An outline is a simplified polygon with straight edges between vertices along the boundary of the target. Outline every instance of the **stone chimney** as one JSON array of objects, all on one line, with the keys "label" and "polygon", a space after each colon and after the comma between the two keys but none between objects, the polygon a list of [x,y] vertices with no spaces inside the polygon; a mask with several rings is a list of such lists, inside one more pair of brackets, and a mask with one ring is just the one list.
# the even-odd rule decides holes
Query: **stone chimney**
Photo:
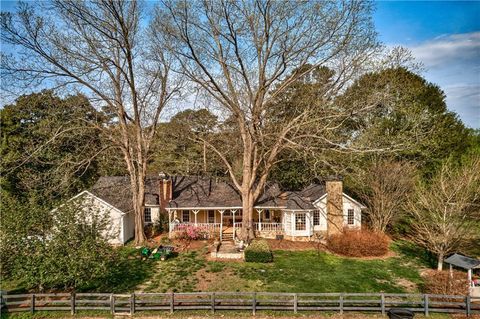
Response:
[{"label": "stone chimney", "polygon": [[327,236],[329,236],[341,233],[343,230],[344,225],[343,208],[343,186],[342,177],[332,177],[325,180],[326,184],[327,202]]},{"label": "stone chimney", "polygon": [[161,210],[165,210],[165,209],[168,205],[169,201],[173,200],[172,199],[172,191],[173,193],[172,180],[166,174],[162,173],[159,174],[160,179],[159,186],[159,202]]}]

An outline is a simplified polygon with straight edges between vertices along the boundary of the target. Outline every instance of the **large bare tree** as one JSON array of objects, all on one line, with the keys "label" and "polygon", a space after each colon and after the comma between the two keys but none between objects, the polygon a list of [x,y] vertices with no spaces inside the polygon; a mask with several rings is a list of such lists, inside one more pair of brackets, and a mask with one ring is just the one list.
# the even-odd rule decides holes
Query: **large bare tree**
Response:
[{"label": "large bare tree", "polygon": [[478,231],[480,227],[480,173],[480,155],[473,155],[470,160],[459,168],[451,162],[444,164],[430,185],[420,184],[416,186],[415,193],[407,205],[412,219],[411,225],[413,232],[411,237],[413,241],[437,255],[438,259],[437,270],[443,270],[443,259],[449,254],[466,248],[480,240],[480,235]]},{"label": "large bare tree", "polygon": [[[199,0],[195,1],[167,1],[158,8],[155,22],[158,34],[162,33],[171,45],[170,49],[182,66],[180,71],[209,96],[221,117],[231,119],[235,132],[232,143],[238,145],[240,159],[230,157],[232,149],[219,146],[202,140],[224,163],[232,180],[242,197],[243,215],[243,238],[248,239],[253,237],[252,221],[254,204],[264,190],[270,171],[279,159],[279,154],[288,147],[303,147],[303,141],[315,139],[319,144],[345,148],[345,144],[337,144],[331,136],[343,119],[353,112],[358,112],[362,107],[340,110],[332,106],[331,99],[357,74],[359,69],[377,48],[376,36],[371,20],[371,3],[360,1],[270,1],[266,0],[216,1]],[[308,107],[294,109],[284,114],[276,110],[275,99],[297,81],[320,67],[328,67],[334,71],[334,76],[329,80],[322,103],[313,101]],[[307,133],[306,127],[315,128],[314,133]],[[239,160],[241,168],[239,173],[235,166]]]},{"label": "large bare tree", "polygon": [[397,160],[390,158],[383,159],[379,158],[375,158],[370,165],[359,170],[354,175],[354,181],[358,194],[367,207],[365,214],[368,219],[369,224],[373,231],[384,232],[404,215],[405,207],[404,208],[405,200],[412,192],[414,186],[416,170],[414,165],[410,162]]},{"label": "large bare tree", "polygon": [[34,5],[21,3],[16,13],[1,12],[1,37],[4,44],[10,45],[10,54],[2,54],[2,67],[3,84],[10,83],[10,87],[19,86],[24,90],[34,85],[56,88],[67,86],[79,90],[91,98],[92,104],[102,108],[113,117],[110,125],[101,127],[113,146],[120,149],[129,173],[135,217],[135,241],[139,243],[145,240],[143,225],[144,184],[150,147],[162,111],[178,92],[181,81],[171,73],[172,60],[167,53],[162,49],[163,45],[147,25],[143,16],[147,11],[143,10],[140,2],[132,1],[89,1],[63,0]]}]

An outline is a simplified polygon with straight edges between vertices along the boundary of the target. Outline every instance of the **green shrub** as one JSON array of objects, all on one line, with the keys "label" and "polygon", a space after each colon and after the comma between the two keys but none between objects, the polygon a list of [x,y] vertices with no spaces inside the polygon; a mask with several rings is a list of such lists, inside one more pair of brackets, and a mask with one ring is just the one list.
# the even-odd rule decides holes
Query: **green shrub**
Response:
[{"label": "green shrub", "polygon": [[267,263],[273,261],[273,256],[268,244],[265,240],[254,240],[245,250],[245,261],[250,262],[256,262]]}]

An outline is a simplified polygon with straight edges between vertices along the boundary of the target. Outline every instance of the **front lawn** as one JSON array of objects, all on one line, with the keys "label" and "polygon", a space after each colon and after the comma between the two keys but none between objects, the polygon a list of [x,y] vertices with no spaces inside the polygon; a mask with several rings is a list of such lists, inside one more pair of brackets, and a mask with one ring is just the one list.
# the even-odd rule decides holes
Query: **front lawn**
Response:
[{"label": "front lawn", "polygon": [[323,252],[311,251],[274,251],[274,262],[270,264],[250,263],[235,263],[209,262],[206,267],[218,271],[205,275],[205,279],[209,280],[211,284],[206,286],[207,290],[233,290],[287,292],[376,292],[416,292],[422,281],[417,268],[410,262],[401,257],[394,257],[383,259],[365,260],[340,257]]},{"label": "front lawn", "polygon": [[313,250],[294,251],[274,250],[274,262],[268,264],[225,261],[207,261],[205,248],[194,251],[180,253],[177,257],[170,259],[165,262],[158,262],[155,266],[155,273],[146,284],[142,285],[141,290],[153,292],[177,291],[181,292],[202,291],[256,291],[289,292],[387,292],[395,293],[410,292],[418,292],[422,283],[422,279],[419,274],[419,269],[424,267],[423,260],[405,253],[407,244],[402,242],[394,244],[394,250],[399,256],[386,258],[370,259],[344,258],[326,252]]},{"label": "front lawn", "polygon": [[[368,259],[344,258],[323,251],[309,250],[298,251],[292,250],[274,250],[274,262],[268,264],[225,261],[207,261],[207,247],[203,247],[181,252],[166,261],[141,260],[139,250],[132,247],[122,247],[117,250],[118,259],[103,280],[88,287],[79,287],[79,291],[90,291],[122,293],[139,292],[160,292],[227,291],[311,292],[395,292],[420,292],[422,281],[418,271],[428,264],[421,254],[405,242],[397,242],[392,246],[397,256],[388,258]],[[8,285],[3,283],[2,288]]]}]

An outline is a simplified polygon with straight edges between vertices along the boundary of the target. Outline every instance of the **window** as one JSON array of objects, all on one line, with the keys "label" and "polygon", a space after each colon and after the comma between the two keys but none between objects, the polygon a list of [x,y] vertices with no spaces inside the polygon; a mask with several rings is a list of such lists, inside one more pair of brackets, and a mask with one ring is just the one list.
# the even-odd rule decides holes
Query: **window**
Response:
[{"label": "window", "polygon": [[144,209],[144,220],[146,223],[150,223],[152,222],[151,209],[152,208],[146,207]]},{"label": "window", "polygon": [[296,213],[295,216],[295,230],[299,231],[306,230],[306,214],[304,213]]},{"label": "window", "polygon": [[265,211],[265,220],[270,220],[271,219],[271,215],[269,210],[265,210],[264,213]]},{"label": "window", "polygon": [[350,225],[354,225],[354,209],[348,209],[347,214],[347,224]]},{"label": "window", "polygon": [[190,211],[188,210],[183,210],[182,213],[182,221],[185,222],[190,222]]},{"label": "window", "polygon": [[320,212],[321,211],[317,210],[313,212],[313,225],[316,226],[320,225]]},{"label": "window", "polygon": [[215,211],[213,210],[209,210],[208,213],[208,223],[214,223],[215,221]]}]

